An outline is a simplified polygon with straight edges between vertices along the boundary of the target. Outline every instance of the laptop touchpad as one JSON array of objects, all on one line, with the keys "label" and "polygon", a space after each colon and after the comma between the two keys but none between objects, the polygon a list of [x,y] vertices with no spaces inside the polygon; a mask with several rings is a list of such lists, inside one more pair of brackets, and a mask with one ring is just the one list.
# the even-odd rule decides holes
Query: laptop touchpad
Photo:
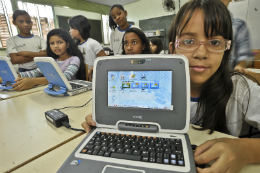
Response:
[{"label": "laptop touchpad", "polygon": [[140,170],[128,168],[113,166],[110,165],[106,165],[103,170],[102,173],[145,173],[145,172],[144,170]]}]

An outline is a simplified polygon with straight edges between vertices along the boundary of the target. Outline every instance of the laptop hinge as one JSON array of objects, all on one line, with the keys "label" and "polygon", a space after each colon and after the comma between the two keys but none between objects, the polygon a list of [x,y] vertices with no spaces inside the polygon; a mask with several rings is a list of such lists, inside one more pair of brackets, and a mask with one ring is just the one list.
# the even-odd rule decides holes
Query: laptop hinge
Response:
[{"label": "laptop hinge", "polygon": [[144,123],[144,124],[137,123],[121,122],[119,123],[118,124],[118,129],[124,131],[136,131],[140,132],[153,133],[157,133],[159,128],[158,127],[157,125],[153,124],[148,124]]}]

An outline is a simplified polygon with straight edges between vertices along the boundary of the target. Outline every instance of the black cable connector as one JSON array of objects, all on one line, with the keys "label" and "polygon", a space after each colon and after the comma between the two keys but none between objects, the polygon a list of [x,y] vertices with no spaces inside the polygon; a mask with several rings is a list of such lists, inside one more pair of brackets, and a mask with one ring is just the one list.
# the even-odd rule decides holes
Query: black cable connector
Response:
[{"label": "black cable connector", "polygon": [[75,131],[80,131],[85,132],[85,130],[81,129],[71,128],[71,125],[66,121],[62,121],[61,124],[67,128]]}]

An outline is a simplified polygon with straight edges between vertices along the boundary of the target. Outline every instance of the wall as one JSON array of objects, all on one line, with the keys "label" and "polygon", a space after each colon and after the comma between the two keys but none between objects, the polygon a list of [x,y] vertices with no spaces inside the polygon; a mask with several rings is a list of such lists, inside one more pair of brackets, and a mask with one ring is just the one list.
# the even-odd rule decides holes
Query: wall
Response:
[{"label": "wall", "polygon": [[[136,22],[135,23],[135,25],[139,26],[139,20],[142,20],[154,18],[171,15],[178,12],[179,6],[179,0],[174,0],[175,2],[176,8],[174,13],[172,12],[167,12],[163,9],[162,4],[162,0],[141,0],[124,6],[125,10],[127,10],[128,14],[128,20]],[[181,4],[181,6],[185,3],[189,1],[190,0],[180,0]]]}]

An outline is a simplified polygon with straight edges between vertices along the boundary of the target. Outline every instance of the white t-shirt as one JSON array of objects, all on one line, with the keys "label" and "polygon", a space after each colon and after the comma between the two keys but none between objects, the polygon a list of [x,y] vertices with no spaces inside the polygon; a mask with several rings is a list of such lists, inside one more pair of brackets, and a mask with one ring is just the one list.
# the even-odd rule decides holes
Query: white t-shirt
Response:
[{"label": "white t-shirt", "polygon": [[121,54],[123,50],[122,49],[122,42],[123,36],[126,30],[130,28],[136,28],[140,29],[139,27],[132,25],[129,26],[129,27],[124,30],[120,30],[119,27],[116,27],[115,30],[113,28],[110,36],[110,49],[112,49],[115,55],[120,54]]},{"label": "white t-shirt", "polygon": [[[242,128],[243,121],[245,121],[249,124],[260,129],[260,86],[245,77],[244,77],[246,80],[249,86],[250,94],[250,99],[248,104],[249,94],[248,89],[248,88],[245,81],[244,80],[241,76],[237,75],[233,76],[232,75],[233,87],[233,91],[231,97],[228,102],[227,105],[226,109],[227,121],[227,126],[229,131],[231,135],[235,136],[239,136]],[[192,102],[191,100],[190,114],[191,120],[192,120],[196,113],[197,106],[197,102],[193,100]],[[242,111],[247,114],[244,118]],[[195,122],[196,121],[192,121],[189,123],[194,124]],[[248,109],[246,113],[247,104],[248,105]]]},{"label": "white t-shirt", "polygon": [[[32,35],[29,37],[23,37],[19,35],[15,36],[14,36],[8,39],[7,38],[6,44],[7,50],[6,48],[7,56],[10,57],[9,54],[12,53],[16,53],[24,51],[36,52],[40,52],[42,50],[46,50],[46,41],[42,38],[36,35]],[[32,69],[33,69],[37,68],[36,64],[34,61],[30,61],[30,62],[19,64],[18,63],[19,68]]]},{"label": "white t-shirt", "polygon": [[91,38],[88,38],[86,41],[78,45],[78,49],[82,52],[83,56],[84,56],[85,62],[88,66],[88,70],[89,69],[93,67],[94,60],[97,58],[97,54],[102,50],[103,50],[102,45],[101,47],[100,43],[95,40]]}]

